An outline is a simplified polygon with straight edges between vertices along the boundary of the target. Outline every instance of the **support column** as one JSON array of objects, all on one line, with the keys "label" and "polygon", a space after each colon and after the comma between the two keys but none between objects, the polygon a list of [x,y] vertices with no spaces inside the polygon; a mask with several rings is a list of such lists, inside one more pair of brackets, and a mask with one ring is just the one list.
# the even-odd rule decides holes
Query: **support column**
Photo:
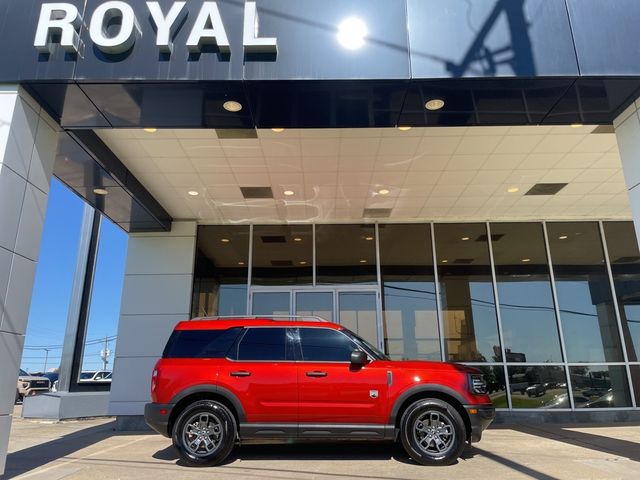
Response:
[{"label": "support column", "polygon": [[118,429],[136,429],[141,427],[144,404],[150,402],[150,388],[152,369],[161,355],[167,340],[176,323],[190,318],[194,262],[196,243],[196,222],[174,222],[170,233],[152,233],[130,234],[123,292],[109,408],[109,413],[118,417]]},{"label": "support column", "polygon": [[640,98],[622,113],[614,122],[614,126],[621,159],[626,184],[637,237],[640,239],[640,110]]},{"label": "support column", "polygon": [[16,85],[1,85],[0,90],[0,476],[4,471],[19,368],[21,359],[34,279],[46,209],[49,187],[56,153],[58,137],[57,126],[41,109],[37,103]]}]

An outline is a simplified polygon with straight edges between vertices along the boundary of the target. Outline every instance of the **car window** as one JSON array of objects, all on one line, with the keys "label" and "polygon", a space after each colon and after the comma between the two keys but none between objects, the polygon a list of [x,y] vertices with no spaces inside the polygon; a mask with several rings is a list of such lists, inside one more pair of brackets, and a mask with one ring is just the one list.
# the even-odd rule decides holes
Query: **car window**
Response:
[{"label": "car window", "polygon": [[80,375],[80,380],[89,380],[93,378],[94,374],[94,372],[82,372]]},{"label": "car window", "polygon": [[352,352],[358,349],[357,345],[349,338],[337,330],[322,328],[300,328],[299,332],[303,361],[307,361],[350,362]]},{"label": "car window", "polygon": [[184,330],[174,331],[169,340],[165,348],[163,355],[164,358],[221,358],[225,356],[240,333],[243,329],[238,327],[224,330]]},{"label": "car window", "polygon": [[237,351],[235,358],[240,361],[278,361],[293,360],[291,352],[291,343],[288,337],[286,328],[249,328],[238,344]]},{"label": "car window", "polygon": [[20,376],[28,376],[28,373],[21,369],[20,368],[19,375]]}]

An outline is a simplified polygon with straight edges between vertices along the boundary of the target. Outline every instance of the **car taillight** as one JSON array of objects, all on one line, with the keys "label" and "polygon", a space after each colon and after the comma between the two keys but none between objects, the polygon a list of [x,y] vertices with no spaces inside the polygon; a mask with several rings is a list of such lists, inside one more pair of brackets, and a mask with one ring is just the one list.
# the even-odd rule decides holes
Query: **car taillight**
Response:
[{"label": "car taillight", "polygon": [[159,373],[157,368],[154,368],[152,375],[151,389],[152,395],[155,391],[157,385],[157,383],[156,381]]},{"label": "car taillight", "polygon": [[487,394],[487,384],[485,380],[483,375],[479,374],[473,374],[469,376],[469,383],[471,392],[475,394]]}]

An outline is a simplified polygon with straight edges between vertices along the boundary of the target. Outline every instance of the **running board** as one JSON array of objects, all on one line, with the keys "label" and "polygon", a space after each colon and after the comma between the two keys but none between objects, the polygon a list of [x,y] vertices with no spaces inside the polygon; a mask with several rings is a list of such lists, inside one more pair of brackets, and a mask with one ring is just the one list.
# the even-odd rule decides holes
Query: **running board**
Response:
[{"label": "running board", "polygon": [[351,440],[395,440],[395,427],[391,425],[367,424],[287,424],[265,423],[241,423],[239,431],[241,440],[270,439],[306,439]]}]

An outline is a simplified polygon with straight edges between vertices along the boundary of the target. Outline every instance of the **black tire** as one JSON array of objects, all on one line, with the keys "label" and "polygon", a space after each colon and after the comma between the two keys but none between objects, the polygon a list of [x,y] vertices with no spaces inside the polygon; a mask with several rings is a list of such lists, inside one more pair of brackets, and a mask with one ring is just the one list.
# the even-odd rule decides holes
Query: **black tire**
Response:
[{"label": "black tire", "polygon": [[[190,466],[216,466],[225,460],[231,452],[235,444],[236,434],[236,422],[234,417],[227,407],[213,400],[202,400],[193,403],[185,408],[178,417],[173,428],[172,441],[182,460]],[[202,423],[202,418],[207,418],[206,425]],[[188,443],[189,438],[193,438],[193,443]],[[195,422],[197,418],[197,426]]]},{"label": "black tire", "polygon": [[19,392],[19,390],[16,390],[15,402],[16,404],[20,402],[21,398],[22,398]]},{"label": "black tire", "polygon": [[461,416],[455,408],[447,402],[437,399],[421,399],[409,406],[402,416],[400,427],[400,437],[405,451],[417,462],[423,465],[449,465],[455,462],[464,450],[467,436],[465,424]]}]

